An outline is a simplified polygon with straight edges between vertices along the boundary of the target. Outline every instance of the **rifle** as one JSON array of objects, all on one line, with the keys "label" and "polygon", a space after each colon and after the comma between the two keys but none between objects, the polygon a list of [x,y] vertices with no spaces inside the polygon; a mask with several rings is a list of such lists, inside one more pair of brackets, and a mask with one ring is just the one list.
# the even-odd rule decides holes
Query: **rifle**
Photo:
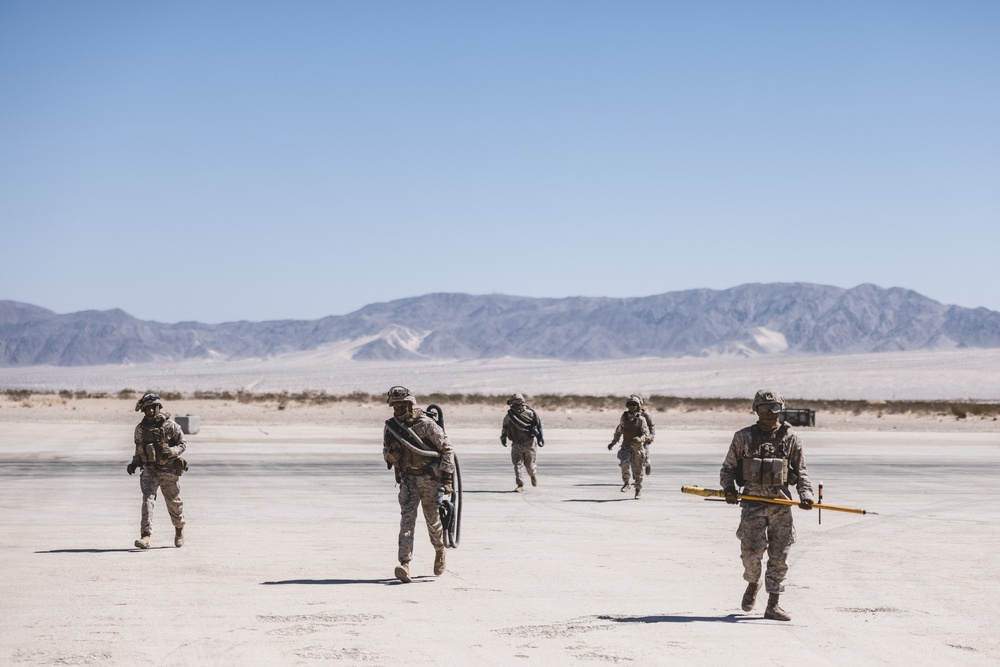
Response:
[{"label": "rifle", "polygon": [[[741,500],[766,503],[789,506],[798,506],[799,502],[782,498],[771,498],[742,494],[737,494],[737,497]],[[695,486],[681,486],[681,492],[701,496],[708,498],[715,498],[713,497],[725,498],[725,492],[721,490],[711,489],[707,489]],[[865,515],[870,514],[877,515],[877,513],[862,509],[823,504],[821,503],[814,503],[812,508],[821,509]]]}]

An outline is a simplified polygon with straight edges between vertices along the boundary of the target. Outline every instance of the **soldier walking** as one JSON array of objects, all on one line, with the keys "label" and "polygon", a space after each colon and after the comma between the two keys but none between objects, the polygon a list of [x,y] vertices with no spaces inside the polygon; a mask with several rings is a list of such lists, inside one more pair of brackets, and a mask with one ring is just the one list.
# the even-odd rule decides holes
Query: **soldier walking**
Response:
[{"label": "soldier walking", "polygon": [[612,450],[621,439],[622,443],[618,453],[619,462],[622,473],[623,485],[620,491],[625,492],[630,488],[631,478],[634,478],[635,490],[635,499],[640,499],[644,471],[646,464],[647,446],[651,440],[650,428],[642,414],[640,402],[634,394],[626,401],[626,408],[621,417],[612,441],[608,446],[608,450]]},{"label": "soldier walking", "polygon": [[398,565],[393,573],[403,584],[411,581],[409,564],[412,559],[418,505],[422,509],[430,540],[435,551],[434,574],[441,575],[445,570],[445,545],[438,505],[438,496],[451,494],[454,470],[453,450],[447,436],[439,425],[416,406],[416,399],[406,387],[394,386],[387,393],[387,403],[393,408],[393,417],[385,421],[383,444],[383,457],[389,468],[394,470],[399,489],[398,499],[401,515],[398,542]]},{"label": "soldier walking", "polygon": [[134,474],[137,468],[141,468],[140,485],[143,497],[141,512],[141,536],[134,544],[139,549],[149,549],[152,529],[152,515],[158,490],[162,490],[169,514],[175,530],[174,545],[180,548],[184,543],[184,530],[185,522],[182,503],[179,493],[178,477],[187,469],[187,464],[181,456],[186,450],[182,429],[163,408],[160,398],[156,393],[146,393],[137,402],[134,410],[143,412],[143,419],[136,427],[134,433],[135,449],[133,459],[127,466],[128,475]]},{"label": "soldier walking", "polygon": [[532,485],[537,487],[536,464],[537,447],[544,447],[542,424],[537,412],[525,403],[523,396],[519,393],[514,393],[507,401],[509,409],[503,420],[500,442],[506,448],[508,439],[511,441],[511,457],[514,468],[516,484],[515,492],[522,492],[524,488],[524,473],[526,469]]},{"label": "soldier walking", "polygon": [[[720,472],[720,482],[729,504],[739,504],[737,486],[742,487],[742,493],[762,497],[792,499],[789,485],[795,485],[801,509],[812,509],[813,495],[799,438],[786,424],[779,424],[779,414],[784,407],[784,400],[777,392],[761,389],[755,395],[752,406],[759,419],[756,423],[735,433]],[[790,506],[742,500],[741,520],[736,534],[741,542],[741,557],[744,567],[744,578],[748,583],[741,602],[742,610],[748,612],[753,609],[761,583],[762,558],[765,550],[768,556],[764,585],[769,596],[764,618],[787,622],[792,617],[779,606],[779,596],[784,590],[783,582],[788,569],[787,558],[795,536]]]},{"label": "soldier walking", "polygon": [[637,394],[633,394],[629,396],[629,400],[638,403],[640,413],[646,422],[649,430],[649,436],[647,442],[644,446],[645,454],[645,458],[644,471],[646,475],[651,474],[650,445],[655,441],[655,426],[650,414],[644,405],[641,397]]}]

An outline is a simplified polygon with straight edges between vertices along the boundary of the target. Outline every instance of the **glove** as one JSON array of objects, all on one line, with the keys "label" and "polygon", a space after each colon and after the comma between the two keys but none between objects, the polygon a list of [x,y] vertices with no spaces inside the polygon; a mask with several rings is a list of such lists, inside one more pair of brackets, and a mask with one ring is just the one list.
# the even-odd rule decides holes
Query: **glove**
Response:
[{"label": "glove", "polygon": [[799,507],[805,510],[811,510],[813,507],[814,501],[810,498],[800,498]]},{"label": "glove", "polygon": [[734,487],[727,487],[724,491],[725,495],[725,499],[728,504],[732,504],[734,505],[739,503],[738,493]]},{"label": "glove", "polygon": [[615,444],[614,441],[607,446],[608,451],[612,450]]},{"label": "glove", "polygon": [[444,473],[441,477],[441,489],[443,489],[446,496],[450,496],[455,487],[452,486],[452,482],[455,478],[450,475]]},{"label": "glove", "polygon": [[172,451],[170,446],[165,445],[156,448],[156,456],[158,461],[164,461],[173,457],[174,455]]},{"label": "glove", "polygon": [[501,437],[501,443],[504,447],[508,447],[507,446],[506,438]]},{"label": "glove", "polygon": [[538,442],[538,446],[540,447],[544,447],[545,445],[543,441],[539,440]]},{"label": "glove", "polygon": [[168,465],[175,475],[180,476],[189,469],[186,461],[180,457],[176,457],[171,459]]},{"label": "glove", "polygon": [[392,463],[386,460],[387,470],[391,470],[393,467]]},{"label": "glove", "polygon": [[133,475],[137,469],[137,465],[134,463],[130,463],[129,465],[128,463],[126,470],[129,475]]}]

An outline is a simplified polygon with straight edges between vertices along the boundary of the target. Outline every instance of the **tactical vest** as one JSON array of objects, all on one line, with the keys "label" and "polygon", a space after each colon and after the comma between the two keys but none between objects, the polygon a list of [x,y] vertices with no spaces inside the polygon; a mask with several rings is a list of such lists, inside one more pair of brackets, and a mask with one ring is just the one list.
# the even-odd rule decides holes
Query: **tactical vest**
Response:
[{"label": "tactical vest", "polygon": [[751,428],[751,442],[746,456],[737,468],[736,482],[740,487],[749,484],[768,487],[779,487],[795,483],[798,478],[797,471],[789,465],[790,446],[787,437],[789,429],[788,424],[782,424],[774,433],[768,433],[755,424]]},{"label": "tactical vest", "polygon": [[514,440],[520,442],[532,439],[535,435],[535,413],[529,409],[523,411],[516,411],[510,408],[507,413],[510,418],[510,423],[516,432]]},{"label": "tactical vest", "polygon": [[138,453],[141,461],[146,464],[159,463],[166,463],[166,458],[157,454],[163,450],[167,444],[165,430],[163,426],[165,419],[161,419],[153,423],[148,423],[148,420],[144,419],[140,424],[141,430],[141,443],[137,448]]},{"label": "tactical vest", "polygon": [[625,411],[623,414],[622,428],[623,438],[623,443],[627,445],[635,443],[638,440],[643,441],[645,437],[642,428],[642,423],[644,418],[640,413],[636,413],[636,418],[631,418],[629,412]]}]

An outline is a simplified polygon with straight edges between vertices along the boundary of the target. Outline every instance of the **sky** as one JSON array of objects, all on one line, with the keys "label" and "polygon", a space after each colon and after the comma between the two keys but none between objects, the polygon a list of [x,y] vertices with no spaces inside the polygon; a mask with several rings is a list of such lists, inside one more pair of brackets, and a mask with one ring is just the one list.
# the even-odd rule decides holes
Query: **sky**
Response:
[{"label": "sky", "polygon": [[368,1],[100,2],[2,0],[0,9],[0,297],[65,312],[119,308],[137,317],[161,322],[308,319],[349,313],[367,304],[437,292],[555,297],[578,296],[633,297],[696,288],[724,289],[746,283],[809,282],[849,288],[864,283],[911,289],[946,304],[1000,309],[1000,3],[967,1],[721,2],[612,1],[392,2]]}]

